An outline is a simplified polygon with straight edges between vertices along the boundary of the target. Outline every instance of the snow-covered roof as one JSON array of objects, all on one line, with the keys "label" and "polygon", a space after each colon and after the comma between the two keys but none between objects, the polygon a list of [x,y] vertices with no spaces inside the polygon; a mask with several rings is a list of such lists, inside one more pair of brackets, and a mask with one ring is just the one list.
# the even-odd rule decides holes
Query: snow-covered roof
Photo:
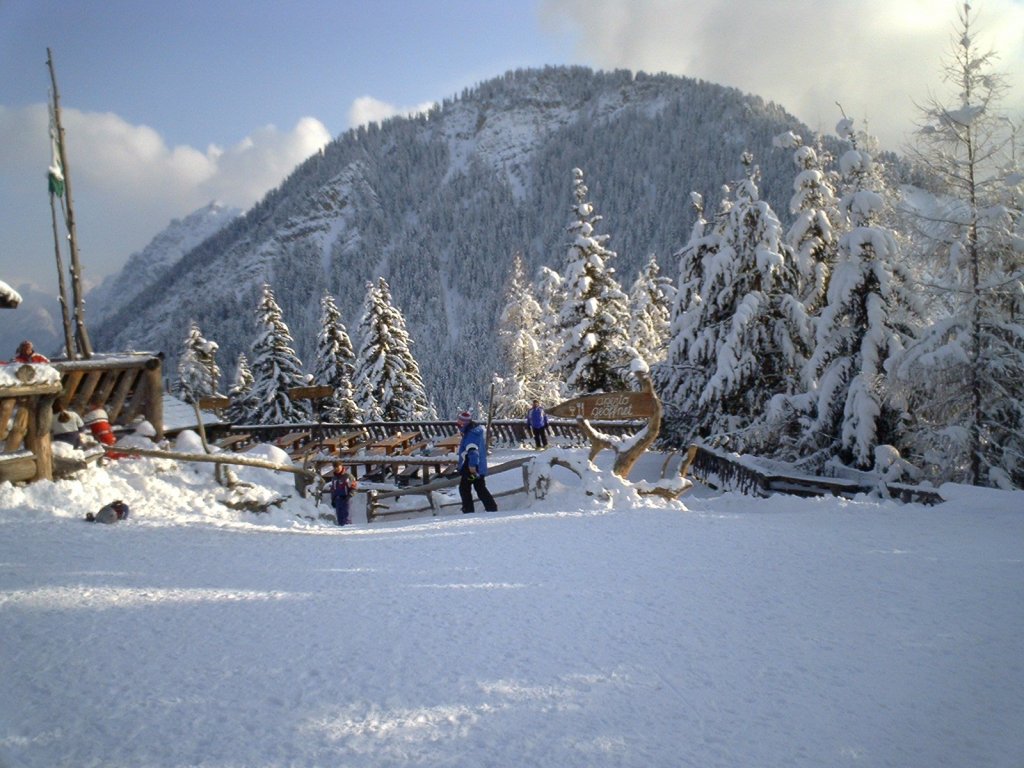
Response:
[{"label": "snow-covered roof", "polygon": [[22,301],[22,297],[11,286],[0,280],[0,308],[16,308]]},{"label": "snow-covered roof", "polygon": [[[172,395],[164,393],[163,398],[163,425],[165,433],[173,433],[186,429],[194,429],[198,427],[193,406]],[[217,425],[224,422],[215,415],[208,412],[200,411],[204,426]]]}]

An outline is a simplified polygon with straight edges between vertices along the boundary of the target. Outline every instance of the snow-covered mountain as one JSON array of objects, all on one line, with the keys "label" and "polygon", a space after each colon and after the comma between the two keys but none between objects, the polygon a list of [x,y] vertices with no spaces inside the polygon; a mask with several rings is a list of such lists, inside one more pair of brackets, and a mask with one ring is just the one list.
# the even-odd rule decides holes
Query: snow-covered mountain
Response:
[{"label": "snow-covered mountain", "polygon": [[142,250],[131,255],[120,272],[107,278],[86,295],[87,319],[90,324],[100,324],[120,307],[130,302],[142,289],[155,283],[187,253],[242,213],[240,209],[228,207],[216,200],[181,219],[175,219]]},{"label": "snow-covered mountain", "polygon": [[628,284],[653,253],[671,278],[679,271],[672,255],[685,243],[692,221],[689,192],[701,192],[713,211],[723,183],[742,177],[741,154],[749,150],[763,170],[762,197],[784,212],[792,176],[789,154],[772,149],[772,137],[785,129],[811,134],[781,107],[727,88],[680,77],[553,67],[508,73],[448,99],[427,114],[361,127],[341,135],[250,210],[165,268],[162,260],[146,274],[142,256],[111,284],[144,287],[127,300],[119,293],[114,313],[90,329],[96,349],[160,349],[176,362],[190,320],[220,346],[220,365],[230,377],[238,353],[249,350],[255,331],[255,305],[263,281],[272,284],[306,369],[312,369],[320,296],[331,291],[351,332],[356,325],[367,281],[386,276],[396,304],[405,316],[427,390],[443,414],[484,400],[496,366],[494,330],[512,257],[520,251],[530,272],[545,264],[560,270],[567,249],[573,167],[583,168],[610,247],[619,254],[615,264],[621,283]]}]

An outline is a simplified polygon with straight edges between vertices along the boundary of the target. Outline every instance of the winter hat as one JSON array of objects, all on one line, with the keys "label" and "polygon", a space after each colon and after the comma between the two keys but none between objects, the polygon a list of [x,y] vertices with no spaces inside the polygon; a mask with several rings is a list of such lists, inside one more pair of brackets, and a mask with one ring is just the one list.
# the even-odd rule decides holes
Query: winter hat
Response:
[{"label": "winter hat", "polygon": [[469,410],[461,412],[456,420],[456,424],[461,427],[467,424],[472,421],[472,415]]}]

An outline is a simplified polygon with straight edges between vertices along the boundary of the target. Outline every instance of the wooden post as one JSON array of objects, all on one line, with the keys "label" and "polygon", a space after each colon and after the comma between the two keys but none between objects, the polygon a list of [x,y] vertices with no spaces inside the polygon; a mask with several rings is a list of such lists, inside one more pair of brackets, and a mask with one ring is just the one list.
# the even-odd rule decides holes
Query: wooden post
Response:
[{"label": "wooden post", "polygon": [[162,402],[163,392],[160,361],[157,359],[147,364],[144,376],[147,395],[145,409],[145,417],[155,429],[155,437],[158,441],[164,439],[163,400]]},{"label": "wooden post", "polygon": [[53,468],[51,428],[52,418],[52,406],[58,394],[47,396],[38,397],[35,413],[31,419],[28,435],[26,441],[26,446],[34,455],[36,459],[36,473],[33,480],[53,480]]},{"label": "wooden post", "polygon": [[65,147],[65,137],[60,118],[60,101],[51,49],[47,48],[47,63],[51,78],[53,93],[54,118],[57,132],[57,141],[64,179],[66,202],[66,218],[71,256],[72,291],[75,304],[75,332],[79,350],[85,359],[92,358],[92,349],[84,321],[84,311],[83,292],[81,286],[81,269],[78,256],[77,229],[73,211],[71,182]]},{"label": "wooden post", "polygon": [[12,426],[6,436],[4,452],[8,453],[12,453],[16,451],[22,446],[28,431],[29,414],[25,398],[19,398],[16,403],[13,415]]},{"label": "wooden post", "polygon": [[65,348],[68,359],[77,359],[77,351],[74,345],[73,334],[69,312],[66,283],[56,215],[55,195],[51,189],[50,196],[51,217],[55,248],[55,255],[58,277],[59,298],[65,342]]}]

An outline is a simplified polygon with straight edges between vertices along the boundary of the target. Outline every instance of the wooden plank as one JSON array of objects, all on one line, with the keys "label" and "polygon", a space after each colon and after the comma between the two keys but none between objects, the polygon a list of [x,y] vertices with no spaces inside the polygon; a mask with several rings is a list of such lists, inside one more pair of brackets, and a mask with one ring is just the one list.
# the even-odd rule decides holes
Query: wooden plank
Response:
[{"label": "wooden plank", "polygon": [[248,443],[251,439],[251,435],[244,433],[235,433],[227,436],[215,442],[216,446],[225,450],[236,450]]},{"label": "wooden plank", "polygon": [[6,453],[13,453],[21,447],[28,431],[29,414],[27,402],[19,400],[17,409],[13,413],[12,427],[6,436],[4,448]]},{"label": "wooden plank", "polygon": [[230,399],[226,397],[211,397],[200,397],[197,404],[201,410],[214,411],[224,410],[230,407],[231,403]]},{"label": "wooden plank", "polygon": [[453,453],[457,451],[462,439],[462,435],[456,434],[457,435],[450,436],[434,441],[434,448],[445,449],[449,452]]},{"label": "wooden plank", "polygon": [[106,370],[102,372],[101,384],[98,388],[98,395],[106,407],[111,418],[112,423],[117,418],[114,413],[111,413],[109,409],[111,396],[118,379],[118,373],[110,370]]},{"label": "wooden plank", "polygon": [[311,439],[311,433],[307,431],[300,431],[296,432],[291,432],[275,440],[273,444],[287,451],[293,450],[303,442]]},{"label": "wooden plank", "polygon": [[79,387],[85,375],[84,371],[80,370],[76,370],[63,373],[63,388],[64,394],[62,398],[62,402],[66,408],[80,412],[83,404],[78,397],[78,393]]},{"label": "wooden plank", "polygon": [[287,389],[287,393],[290,399],[294,400],[299,399],[307,399],[316,400],[325,398],[331,396],[334,391],[332,387],[328,386],[304,386]]},{"label": "wooden plank", "polygon": [[0,389],[0,395],[5,398],[16,398],[42,395],[57,394],[61,391],[59,382],[41,383],[13,386]]},{"label": "wooden plank", "polygon": [[548,415],[558,418],[584,418],[590,420],[616,420],[649,418],[656,414],[657,404],[654,398],[647,392],[613,392],[588,395],[571,399],[548,409]]},{"label": "wooden plank", "polygon": [[111,398],[107,405],[108,414],[112,420],[116,419],[123,409],[126,399],[142,373],[141,369],[128,369],[117,374],[119,380]]},{"label": "wooden plank", "polygon": [[11,416],[18,401],[14,398],[5,398],[0,401],[0,440],[5,440],[9,432],[9,427]]},{"label": "wooden plank", "polygon": [[6,481],[15,482],[25,481],[33,479],[36,474],[36,461],[34,457],[26,452],[25,454],[7,458],[0,456],[0,482]]}]

